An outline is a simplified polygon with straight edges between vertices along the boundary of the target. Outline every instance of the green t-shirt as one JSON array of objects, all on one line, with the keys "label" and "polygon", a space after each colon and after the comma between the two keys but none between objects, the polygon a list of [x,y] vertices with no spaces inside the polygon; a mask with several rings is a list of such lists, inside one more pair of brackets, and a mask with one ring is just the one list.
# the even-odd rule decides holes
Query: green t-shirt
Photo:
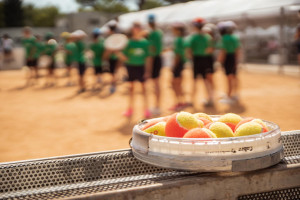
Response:
[{"label": "green t-shirt", "polygon": [[75,44],[76,43],[70,42],[68,44],[67,42],[64,46],[64,47],[66,51],[65,58],[65,62],[68,66],[69,65],[73,62],[75,62],[77,58],[76,59],[77,52],[77,48]]},{"label": "green t-shirt", "polygon": [[193,55],[196,56],[201,56],[210,55],[206,52],[207,48],[212,47],[212,41],[211,37],[207,34],[193,34],[195,35],[191,35],[189,39],[188,46],[191,50]]},{"label": "green t-shirt", "polygon": [[38,59],[43,52],[44,52],[45,48],[45,47],[44,43],[40,41],[36,41],[35,44],[36,49],[34,54],[34,58],[37,59]]},{"label": "green t-shirt", "polygon": [[54,56],[54,53],[56,49],[56,45],[54,44],[46,44],[44,50],[44,54],[50,56]]},{"label": "green t-shirt", "polygon": [[150,46],[150,56],[156,56],[160,54],[162,50],[163,43],[162,39],[163,35],[161,31],[159,30],[153,30],[153,31],[149,33],[148,38]]},{"label": "green t-shirt", "polygon": [[23,38],[22,41],[22,45],[23,45],[25,49],[26,59],[30,59],[28,58],[32,59],[33,58],[35,53],[36,47],[35,42],[36,44],[36,38],[32,36],[32,37],[27,38]]},{"label": "green t-shirt", "polygon": [[185,60],[185,42],[183,37],[176,37],[174,41],[174,52],[177,56],[178,54],[182,60]]},{"label": "green t-shirt", "polygon": [[126,62],[126,64],[134,66],[142,66],[145,64],[146,60],[146,59],[149,55],[149,42],[145,39],[138,40],[134,40],[130,39],[126,47],[123,51],[123,52],[128,59]]},{"label": "green t-shirt", "polygon": [[77,56],[77,61],[80,63],[84,63],[85,61],[84,53],[85,49],[85,45],[83,41],[79,40],[75,42],[77,49],[78,56],[77,54],[76,58]]},{"label": "green t-shirt", "polygon": [[102,41],[100,39],[100,41],[92,43],[90,46],[90,48],[93,52],[94,53],[93,62],[94,66],[99,67],[101,67],[102,62],[102,58],[104,51],[104,45]]},{"label": "green t-shirt", "polygon": [[240,46],[240,42],[238,38],[234,35],[228,34],[226,34],[222,36],[221,43],[221,49],[223,49],[227,52],[225,53],[235,53],[236,51]]}]

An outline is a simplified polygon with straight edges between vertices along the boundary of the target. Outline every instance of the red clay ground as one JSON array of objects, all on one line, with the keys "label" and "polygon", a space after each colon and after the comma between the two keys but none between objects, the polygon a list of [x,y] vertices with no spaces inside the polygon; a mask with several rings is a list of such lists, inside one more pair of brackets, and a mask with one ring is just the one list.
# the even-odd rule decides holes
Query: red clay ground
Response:
[{"label": "red clay ground", "polygon": [[[140,88],[136,91],[136,111],[132,119],[127,119],[122,116],[122,112],[126,109],[127,99],[127,84],[121,84],[114,95],[108,95],[108,84],[102,88],[101,92],[96,93],[91,91],[78,95],[76,93],[78,87],[65,87],[66,78],[59,78],[57,87],[43,88],[44,77],[37,85],[30,87],[23,87],[25,82],[24,71],[0,71],[0,135],[1,139],[0,154],[0,162],[55,156],[128,148],[128,143],[133,125],[140,120],[143,116]],[[206,109],[201,106],[201,100],[205,95],[202,81],[198,102],[195,109],[191,108],[185,110],[191,112],[205,112],[209,114],[222,114],[228,112],[234,112],[244,116],[251,116],[275,122],[280,125],[282,131],[300,129],[300,82],[299,77],[284,76],[275,74],[259,73],[253,73],[241,70],[239,75],[241,84],[241,104],[236,106],[228,106],[217,103],[214,109]],[[163,115],[172,114],[167,110],[173,103],[174,96],[170,86],[170,72],[168,68],[164,68],[162,72],[162,105]],[[214,77],[219,95],[226,90],[225,79],[222,71],[218,70]],[[191,92],[192,77],[191,70],[187,69],[184,72],[184,86],[187,97]],[[89,78],[88,85],[91,86],[92,71],[89,69],[87,77]],[[59,70],[57,74],[63,75],[64,70]]]}]

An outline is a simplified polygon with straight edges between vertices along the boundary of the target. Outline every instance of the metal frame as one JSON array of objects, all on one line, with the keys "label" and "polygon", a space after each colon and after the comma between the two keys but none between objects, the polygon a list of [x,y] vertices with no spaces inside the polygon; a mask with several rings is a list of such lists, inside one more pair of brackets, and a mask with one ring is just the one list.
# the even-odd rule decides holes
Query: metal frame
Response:
[{"label": "metal frame", "polygon": [[[158,199],[199,199],[200,194],[202,199],[246,199],[267,199],[275,194],[280,194],[291,195],[281,199],[300,199],[300,131],[292,131],[282,133],[282,139],[285,150],[285,157],[280,164],[266,169],[244,173],[231,172],[223,173],[201,173],[178,171],[155,167],[142,162],[134,158],[130,149],[78,155],[4,163],[0,163],[0,199],[64,199],[68,198],[85,199]],[[256,194],[261,194],[254,198],[251,197]],[[240,185],[244,186],[241,188],[235,188]]]}]

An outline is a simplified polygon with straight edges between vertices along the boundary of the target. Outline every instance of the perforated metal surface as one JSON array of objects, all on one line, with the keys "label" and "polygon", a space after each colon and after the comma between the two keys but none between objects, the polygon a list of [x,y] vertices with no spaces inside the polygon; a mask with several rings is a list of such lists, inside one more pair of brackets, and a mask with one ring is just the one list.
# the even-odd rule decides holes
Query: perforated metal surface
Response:
[{"label": "perforated metal surface", "polygon": [[300,198],[300,187],[296,188],[291,188],[287,189],[279,190],[268,192],[259,193],[255,194],[245,195],[238,197],[238,200],[299,200]]},{"label": "perforated metal surface", "polygon": [[[64,198],[74,196],[83,195],[128,188],[150,185],[162,180],[167,180],[197,174],[190,172],[181,172],[168,169],[158,168],[141,162],[134,158],[130,150],[121,150],[119,151],[98,153],[47,159],[0,164],[0,199],[11,199],[15,198],[24,199],[49,199]],[[286,158],[282,161],[287,164],[300,163],[300,131],[294,131],[283,135],[282,139],[285,149]]]},{"label": "perforated metal surface", "polygon": [[[93,155],[89,155],[78,157],[64,158],[20,163],[0,165],[0,197],[20,197],[30,195],[26,198],[31,199],[36,196],[37,199],[41,199],[43,195],[46,199],[62,197],[70,193],[83,194],[93,190],[100,191],[111,190],[114,188],[139,186],[139,184],[144,185],[149,180],[158,178],[163,179],[188,173],[186,172],[176,172],[171,170],[159,168],[143,163],[133,157],[131,151],[126,150],[124,151],[118,151],[111,153],[104,153]],[[45,196],[46,194],[38,195],[42,193],[48,193],[49,196]],[[58,194],[51,194],[55,192]],[[56,196],[60,194],[61,196]]]},{"label": "perforated metal surface", "polygon": [[295,156],[299,156],[300,154],[300,131],[287,131],[282,133],[282,141],[284,145],[284,156],[286,157]]}]

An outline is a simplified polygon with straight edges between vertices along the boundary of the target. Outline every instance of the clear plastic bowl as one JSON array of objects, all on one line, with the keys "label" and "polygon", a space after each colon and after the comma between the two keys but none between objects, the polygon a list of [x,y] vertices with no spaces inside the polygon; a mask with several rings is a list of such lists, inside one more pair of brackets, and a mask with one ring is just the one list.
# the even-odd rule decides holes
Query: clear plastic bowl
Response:
[{"label": "clear plastic bowl", "polygon": [[[131,143],[133,154],[136,158],[144,162],[157,166],[181,170],[198,171],[250,171],[265,168],[278,163],[283,157],[283,146],[281,140],[281,132],[279,126],[274,123],[263,120],[266,124],[270,131],[263,133],[254,135],[237,137],[223,138],[179,138],[158,136],[141,131],[141,127],[143,123],[136,125],[133,129],[133,137]],[[221,116],[213,115],[211,117],[215,122]]]}]

